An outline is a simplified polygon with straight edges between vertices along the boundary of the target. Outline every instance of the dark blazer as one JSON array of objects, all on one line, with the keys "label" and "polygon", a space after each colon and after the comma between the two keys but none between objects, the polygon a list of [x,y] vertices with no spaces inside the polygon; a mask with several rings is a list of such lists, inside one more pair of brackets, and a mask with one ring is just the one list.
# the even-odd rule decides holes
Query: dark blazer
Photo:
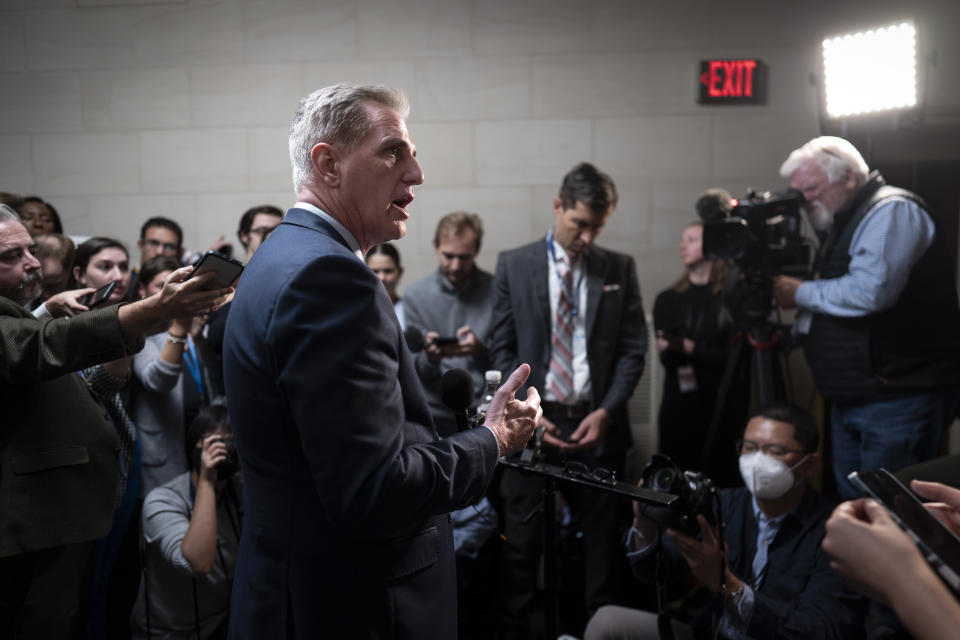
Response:
[{"label": "dark blazer", "polygon": [[[767,565],[758,588],[752,567],[757,548],[758,524],[753,511],[753,497],[746,488],[720,490],[720,505],[725,527],[725,542],[729,548],[729,568],[734,575],[755,587],[754,609],[746,633],[750,638],[785,638],[827,640],[855,639],[863,636],[866,599],[853,591],[837,573],[830,569],[830,559],[821,546],[825,533],[824,526],[835,504],[808,488],[800,502],[786,516],[768,549]],[[665,576],[689,574],[689,567],[672,540],[664,535]],[[713,638],[712,619],[714,611],[721,608],[718,595],[694,617],[695,637]],[[656,552],[631,557],[632,572],[642,581],[650,582],[656,574]]]},{"label": "dark blazer", "polygon": [[81,378],[73,371],[128,355],[118,324],[117,305],[87,312],[73,318],[36,320],[25,308],[5,298],[0,298],[0,403],[3,413],[0,422],[0,557],[92,540],[106,535],[112,524],[119,440],[105,412]]},{"label": "dark blazer", "polygon": [[[631,442],[626,403],[642,375],[647,344],[645,322],[634,261],[630,256],[609,251],[593,246],[585,255],[584,285],[587,289],[587,304],[585,312],[585,331],[587,338],[587,352],[593,394],[591,408],[605,407],[613,417],[600,453],[620,452],[629,448]],[[525,395],[527,385],[542,391],[550,360],[551,322],[546,239],[500,253],[494,283],[494,304],[492,358],[495,367],[509,373],[522,361],[531,364],[532,372],[520,394]]]},{"label": "dark blazer", "polygon": [[438,441],[413,363],[385,288],[330,225],[309,211],[293,209],[255,254],[239,282],[225,329],[224,368],[229,410],[243,470],[245,489],[245,517],[233,590],[230,638],[454,638],[456,634],[456,591],[453,547],[447,512],[480,500],[490,480],[499,454],[495,437],[483,427]]}]

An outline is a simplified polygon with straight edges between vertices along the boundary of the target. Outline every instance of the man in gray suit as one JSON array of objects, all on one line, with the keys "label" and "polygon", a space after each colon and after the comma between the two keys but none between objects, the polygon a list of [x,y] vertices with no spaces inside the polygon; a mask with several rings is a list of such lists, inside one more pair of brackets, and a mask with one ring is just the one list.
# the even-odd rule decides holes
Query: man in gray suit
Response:
[{"label": "man in gray suit", "polygon": [[[642,373],[646,348],[646,330],[634,259],[592,245],[616,205],[617,195],[613,180],[590,164],[580,163],[565,176],[558,197],[553,201],[554,224],[543,239],[500,254],[495,277],[492,358],[496,368],[510,372],[519,362],[530,362],[533,372],[526,384],[543,390],[543,439],[548,462],[559,464],[573,461],[622,473],[630,438],[626,404]],[[527,625],[537,610],[536,592],[542,524],[537,512],[542,481],[509,470],[503,477],[505,532],[502,579],[510,637],[533,637]],[[623,558],[618,546],[621,503],[599,492],[561,488],[565,498],[581,519],[586,553],[585,604],[588,615],[605,603],[616,602]]]}]

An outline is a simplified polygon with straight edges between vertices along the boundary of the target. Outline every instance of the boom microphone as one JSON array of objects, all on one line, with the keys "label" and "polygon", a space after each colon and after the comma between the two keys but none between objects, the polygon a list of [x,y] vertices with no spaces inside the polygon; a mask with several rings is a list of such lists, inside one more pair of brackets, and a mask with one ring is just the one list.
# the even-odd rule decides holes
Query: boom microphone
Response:
[{"label": "boom microphone", "polygon": [[468,428],[468,416],[467,411],[474,399],[474,383],[472,375],[461,367],[444,372],[441,378],[441,399],[444,405],[453,411],[458,431],[462,431]]}]

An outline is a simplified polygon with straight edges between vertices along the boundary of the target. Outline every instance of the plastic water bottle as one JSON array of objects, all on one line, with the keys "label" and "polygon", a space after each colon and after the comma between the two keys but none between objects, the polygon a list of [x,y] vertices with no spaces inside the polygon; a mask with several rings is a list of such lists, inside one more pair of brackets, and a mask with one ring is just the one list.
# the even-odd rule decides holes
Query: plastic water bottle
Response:
[{"label": "plastic water bottle", "polygon": [[485,386],[483,394],[477,406],[477,412],[482,414],[486,412],[501,382],[501,372],[498,370],[487,370],[485,373]]}]

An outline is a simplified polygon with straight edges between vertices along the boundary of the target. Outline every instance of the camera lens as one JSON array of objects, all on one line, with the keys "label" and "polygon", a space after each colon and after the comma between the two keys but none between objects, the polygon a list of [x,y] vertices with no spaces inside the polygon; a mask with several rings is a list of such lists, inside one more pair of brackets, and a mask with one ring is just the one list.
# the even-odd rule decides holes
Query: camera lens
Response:
[{"label": "camera lens", "polygon": [[657,470],[653,475],[651,484],[653,489],[657,491],[668,492],[674,483],[676,478],[673,468],[662,468]]}]

